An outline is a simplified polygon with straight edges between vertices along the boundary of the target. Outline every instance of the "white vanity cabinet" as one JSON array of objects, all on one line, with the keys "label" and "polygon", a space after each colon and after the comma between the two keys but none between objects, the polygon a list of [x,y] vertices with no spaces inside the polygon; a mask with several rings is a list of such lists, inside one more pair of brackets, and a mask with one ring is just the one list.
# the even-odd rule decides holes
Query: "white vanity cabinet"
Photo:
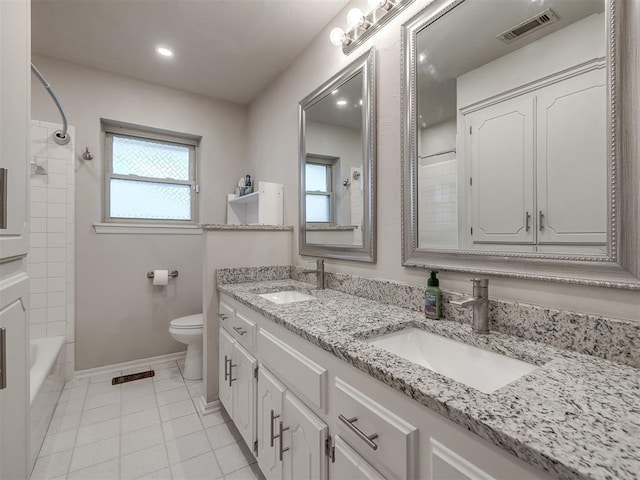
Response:
[{"label": "white vanity cabinet", "polygon": [[601,159],[606,158],[606,77],[604,68],[595,67],[587,71],[565,72],[561,78],[547,80],[520,94],[511,93],[502,99],[490,99],[486,104],[463,108],[470,177],[466,183],[470,196],[471,219],[469,233],[472,244],[569,245],[604,245],[606,241],[606,163]]},{"label": "white vanity cabinet", "polygon": [[[508,478],[549,480],[549,476],[363,372],[355,368],[222,293],[220,301],[256,324],[256,348],[254,352],[258,365],[256,391],[234,389],[228,395],[222,366],[220,378],[220,399],[241,431],[248,431],[247,426],[236,421],[237,395],[247,395],[246,406],[254,402],[258,465],[268,480],[294,480],[317,479],[342,480],[372,479],[403,480],[497,479]],[[221,347],[221,365],[230,354],[233,364],[237,363],[234,352],[244,348],[222,327],[220,331]],[[232,367],[232,386],[240,379],[239,367]]]}]

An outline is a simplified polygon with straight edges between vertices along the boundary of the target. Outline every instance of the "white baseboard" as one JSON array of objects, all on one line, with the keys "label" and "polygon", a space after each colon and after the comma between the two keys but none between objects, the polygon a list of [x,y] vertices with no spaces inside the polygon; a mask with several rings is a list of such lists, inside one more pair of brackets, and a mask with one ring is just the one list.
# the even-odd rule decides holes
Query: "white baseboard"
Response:
[{"label": "white baseboard", "polygon": [[217,399],[211,402],[206,403],[204,396],[200,396],[198,400],[197,405],[202,416],[218,412],[223,410],[223,407],[220,401]]},{"label": "white baseboard", "polygon": [[81,370],[75,372],[74,378],[82,378],[95,375],[116,372],[126,369],[130,369],[138,367],[146,367],[152,364],[179,360],[184,358],[186,354],[186,351],[174,353],[141,359],[116,364]]}]

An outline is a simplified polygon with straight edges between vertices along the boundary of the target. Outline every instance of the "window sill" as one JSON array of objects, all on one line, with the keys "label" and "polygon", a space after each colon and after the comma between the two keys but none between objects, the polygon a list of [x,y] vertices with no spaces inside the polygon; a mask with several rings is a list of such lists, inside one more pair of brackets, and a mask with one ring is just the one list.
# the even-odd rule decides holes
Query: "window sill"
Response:
[{"label": "window sill", "polygon": [[200,235],[204,232],[200,225],[164,225],[142,224],[114,223],[95,223],[94,227],[97,234],[146,234],[169,235]]}]

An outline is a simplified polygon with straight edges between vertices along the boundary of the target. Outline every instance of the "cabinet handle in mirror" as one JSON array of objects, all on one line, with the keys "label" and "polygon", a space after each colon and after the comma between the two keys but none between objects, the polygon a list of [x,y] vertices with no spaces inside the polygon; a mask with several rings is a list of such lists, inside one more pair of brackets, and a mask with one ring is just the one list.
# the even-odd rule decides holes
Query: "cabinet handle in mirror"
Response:
[{"label": "cabinet handle in mirror", "polygon": [[528,232],[530,229],[530,222],[531,216],[529,212],[527,210],[525,218],[525,230]]},{"label": "cabinet handle in mirror", "polygon": [[283,423],[281,420],[279,423],[279,433],[278,435],[280,447],[279,450],[279,459],[282,463],[283,459],[283,456],[284,452],[288,451],[290,447],[283,448],[283,432],[289,430],[289,427],[283,428]]},{"label": "cabinet handle in mirror", "polygon": [[3,326],[0,330],[0,390],[5,389],[7,385],[7,377],[6,372],[7,368],[6,363],[6,330]]},{"label": "cabinet handle in mirror", "polygon": [[276,438],[279,438],[279,435],[275,435],[274,432],[274,423],[275,419],[280,418],[280,414],[275,414],[275,410],[271,409],[270,414],[270,447],[273,448],[274,446],[274,442]]},{"label": "cabinet handle in mirror", "polygon": [[241,335],[245,335],[247,332],[248,331],[244,330],[240,327],[232,327],[237,333]]},{"label": "cabinet handle in mirror", "polygon": [[540,210],[539,213],[539,230],[542,231],[544,227],[544,215],[542,210]]},{"label": "cabinet handle in mirror", "polygon": [[367,435],[363,432],[353,423],[357,421],[357,417],[347,418],[343,415],[339,413],[338,419],[343,423],[368,445],[368,446],[374,450],[378,450],[378,445],[372,441],[378,438],[378,434]]},{"label": "cabinet handle in mirror", "polygon": [[218,315],[220,319],[224,321],[228,319],[227,315],[223,314],[224,313],[219,313]]},{"label": "cabinet handle in mirror", "polygon": [[225,366],[224,374],[225,374],[224,380],[227,381],[229,376],[228,368],[227,366],[229,361],[227,355],[226,354],[224,358]]}]

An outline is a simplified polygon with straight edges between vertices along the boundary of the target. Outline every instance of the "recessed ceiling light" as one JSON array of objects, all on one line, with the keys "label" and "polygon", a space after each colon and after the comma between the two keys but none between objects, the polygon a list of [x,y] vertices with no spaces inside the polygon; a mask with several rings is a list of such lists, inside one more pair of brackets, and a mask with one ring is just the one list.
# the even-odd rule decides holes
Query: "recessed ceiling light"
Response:
[{"label": "recessed ceiling light", "polygon": [[331,94],[334,95],[338,93],[338,89],[336,89],[332,91]]},{"label": "recessed ceiling light", "polygon": [[345,100],[339,100],[335,103],[339,106],[345,106],[347,103],[347,101]]},{"label": "recessed ceiling light", "polygon": [[422,54],[419,54],[419,62],[422,63],[426,60],[426,55],[424,53],[420,53]]},{"label": "recessed ceiling light", "polygon": [[157,46],[156,51],[160,56],[167,57],[172,57],[174,56],[174,52],[168,48],[164,47],[158,47]]}]

